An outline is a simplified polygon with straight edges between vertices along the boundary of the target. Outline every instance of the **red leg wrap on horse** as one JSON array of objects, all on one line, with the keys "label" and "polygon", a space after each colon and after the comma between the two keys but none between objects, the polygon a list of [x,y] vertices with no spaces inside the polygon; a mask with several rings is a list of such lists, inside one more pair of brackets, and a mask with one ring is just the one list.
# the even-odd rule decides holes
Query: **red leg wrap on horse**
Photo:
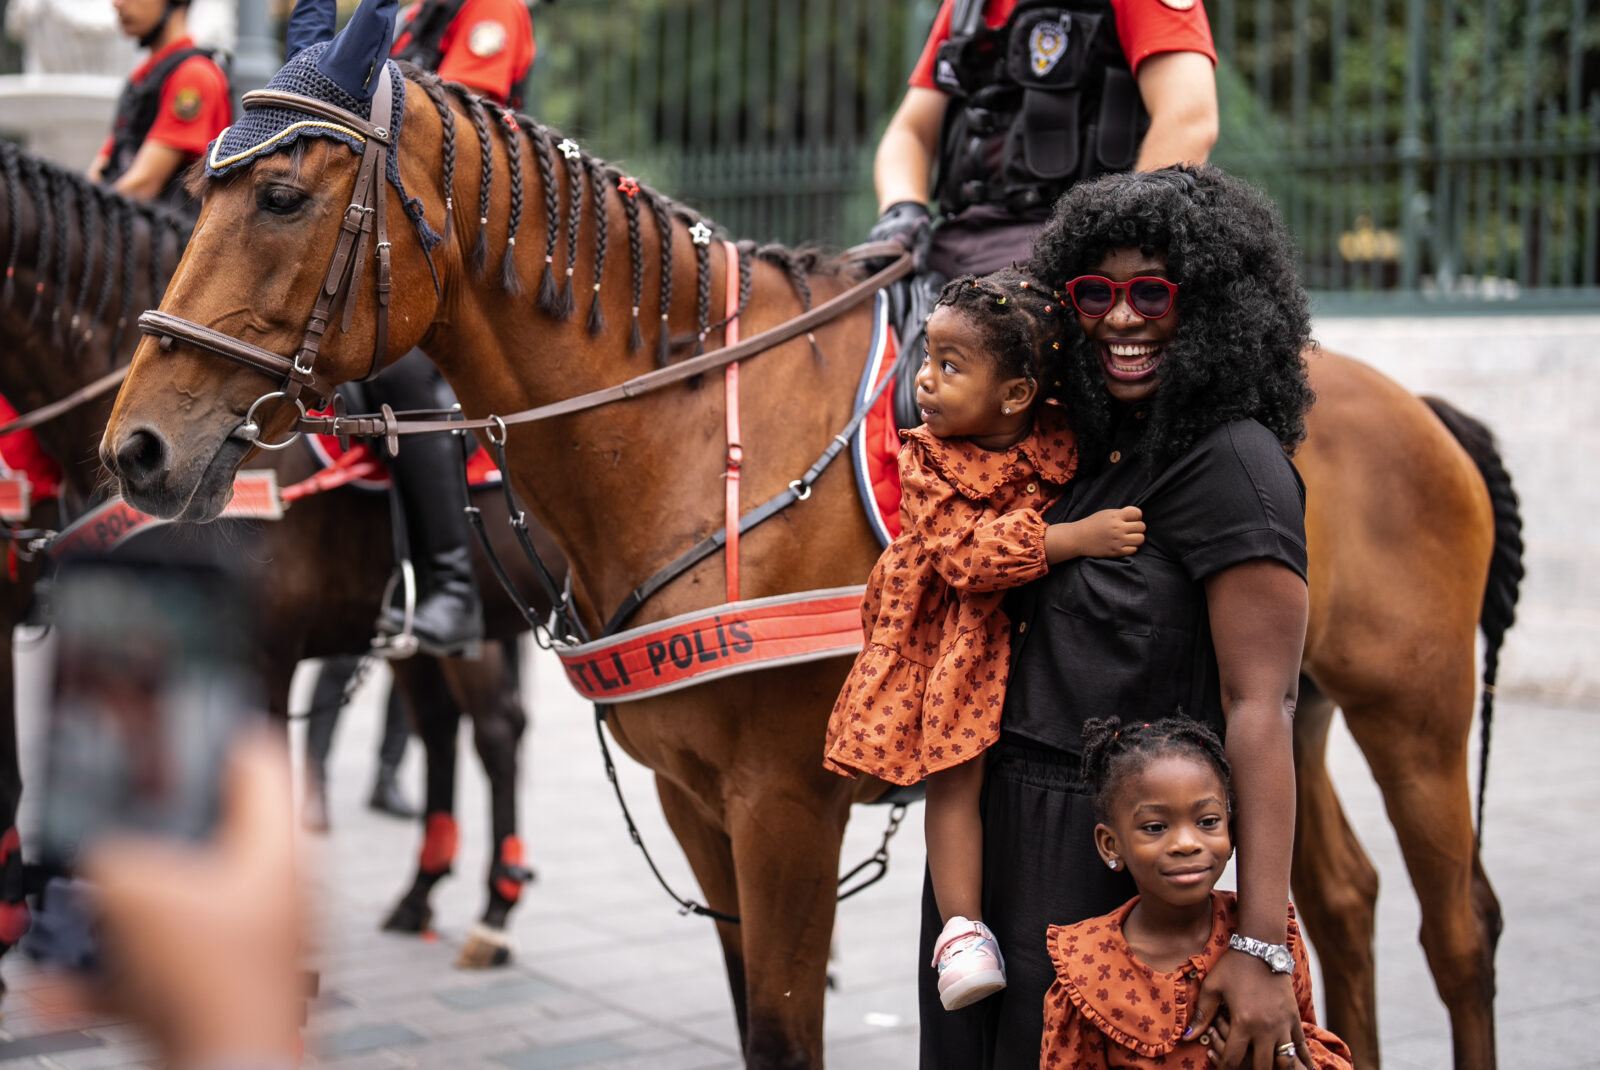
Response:
[{"label": "red leg wrap on horse", "polygon": [[0,835],[0,865],[4,865],[9,861],[12,854],[20,849],[20,837],[17,828],[13,826],[6,829],[3,835]]},{"label": "red leg wrap on horse", "polygon": [[31,916],[25,903],[0,903],[0,943],[10,946],[15,946],[31,925]]},{"label": "red leg wrap on horse", "polygon": [[[500,850],[499,861],[502,872],[509,870],[519,873],[523,858],[523,851],[519,837],[509,836],[503,839]],[[495,891],[505,899],[514,902],[519,900],[522,888],[522,881],[510,875],[502,875],[493,880]]]},{"label": "red leg wrap on horse", "polygon": [[421,850],[419,866],[424,873],[431,874],[440,873],[450,868],[457,850],[458,834],[457,824],[452,815],[445,813],[432,813],[427,816],[424,842]]}]

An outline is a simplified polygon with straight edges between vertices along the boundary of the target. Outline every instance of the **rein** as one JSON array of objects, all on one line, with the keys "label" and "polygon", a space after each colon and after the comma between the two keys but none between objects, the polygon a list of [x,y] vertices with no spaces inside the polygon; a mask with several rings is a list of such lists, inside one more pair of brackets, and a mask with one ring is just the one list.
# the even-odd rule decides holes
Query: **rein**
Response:
[{"label": "rein", "polygon": [[118,387],[128,374],[129,366],[123,365],[60,399],[20,415],[11,421],[0,426],[0,437],[19,431],[31,429],[49,421],[88,401],[98,397]]}]

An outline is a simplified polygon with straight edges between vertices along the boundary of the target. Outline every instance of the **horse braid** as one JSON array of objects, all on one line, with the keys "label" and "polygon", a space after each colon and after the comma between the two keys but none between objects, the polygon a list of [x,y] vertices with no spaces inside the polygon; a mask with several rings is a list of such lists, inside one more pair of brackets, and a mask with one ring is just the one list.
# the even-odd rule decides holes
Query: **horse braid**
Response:
[{"label": "horse braid", "polygon": [[99,229],[96,225],[96,203],[98,199],[94,188],[85,183],[78,189],[83,260],[80,271],[79,290],[68,325],[69,335],[69,352],[75,353],[85,338],[85,332],[79,331],[91,286],[94,281],[93,271]]},{"label": "horse braid", "polygon": [[[96,326],[104,324],[116,276],[120,226],[120,204],[116,197],[107,190],[98,190],[102,214],[105,250],[102,258],[101,284],[95,308],[85,335],[86,342],[92,338]],[[112,356],[114,361],[115,353],[113,349]]]},{"label": "horse braid", "polygon": [[573,284],[581,222],[581,216],[583,197],[582,162],[578,155],[565,156],[566,186],[568,197],[568,209],[566,235],[566,262],[565,273],[558,300],[560,319],[569,319],[575,310],[575,298]]},{"label": "horse braid", "polygon": [[130,205],[123,203],[121,209],[121,302],[111,344],[111,353],[119,353],[122,336],[133,308],[136,267],[136,225],[135,212]]},{"label": "horse braid", "polygon": [[51,316],[52,324],[52,334],[56,348],[64,348],[65,318],[62,314],[63,307],[70,298],[70,251],[72,220],[70,180],[64,171],[55,171],[51,185],[55,196],[56,234],[56,295]]},{"label": "horse braid", "polygon": [[29,159],[26,164],[25,173],[35,208],[37,235],[36,275],[34,300],[27,319],[30,325],[36,322],[43,306],[43,294],[48,273],[52,248],[54,219],[46,188],[46,176],[41,162]]},{"label": "horse braid", "polygon": [[10,240],[3,289],[0,295],[0,304],[9,307],[15,293],[15,273],[19,255],[21,238],[20,216],[21,172],[17,150],[7,144],[0,146],[0,156],[3,160],[4,177],[7,189],[8,223]]},{"label": "horse braid", "polygon": [[523,211],[522,133],[519,121],[510,110],[497,112],[507,128],[505,134],[507,144],[511,197],[507,244],[502,260],[500,279],[502,287],[507,293],[514,296],[520,294],[521,290],[514,259],[516,239]]},{"label": "horse braid", "polygon": [[477,99],[457,85],[455,90],[462,101],[464,109],[472,122],[480,153],[480,180],[478,196],[478,232],[471,254],[471,264],[474,274],[481,276],[485,273],[487,265],[487,236],[493,173],[493,152],[488,129],[482,110],[477,105]]},{"label": "horse braid", "polygon": [[441,242],[448,247],[453,235],[453,185],[457,154],[455,122],[455,114],[436,79],[423,83],[424,89],[435,107],[442,123],[442,176],[445,195],[444,219]]},{"label": "horse braid", "polygon": [[694,352],[697,357],[703,352],[705,339],[709,326],[711,266],[709,244],[695,244],[694,249],[697,263],[696,296],[696,323],[697,337]]},{"label": "horse braid", "polygon": [[665,367],[669,361],[671,347],[669,321],[673,284],[673,228],[670,212],[659,196],[651,194],[649,202],[657,227],[659,239],[661,280],[660,285],[660,328],[656,356],[657,366]]},{"label": "horse braid", "polygon": [[638,191],[623,194],[622,198],[629,238],[631,272],[632,324],[629,345],[630,352],[636,352],[644,346],[639,320],[643,283],[643,260]]},{"label": "horse braid", "polygon": [[605,323],[600,297],[600,292],[608,241],[608,194],[605,171],[595,160],[589,159],[586,163],[591,184],[591,196],[596,227],[596,241],[592,296],[586,328],[591,336],[597,336],[604,331]]},{"label": "horse braid", "polygon": [[542,129],[535,126],[528,131],[538,166],[545,209],[545,244],[544,265],[537,299],[540,310],[551,317],[564,320],[571,315],[571,306],[565,307],[565,316],[554,276],[553,259],[561,227],[559,197],[555,177],[552,150]]}]

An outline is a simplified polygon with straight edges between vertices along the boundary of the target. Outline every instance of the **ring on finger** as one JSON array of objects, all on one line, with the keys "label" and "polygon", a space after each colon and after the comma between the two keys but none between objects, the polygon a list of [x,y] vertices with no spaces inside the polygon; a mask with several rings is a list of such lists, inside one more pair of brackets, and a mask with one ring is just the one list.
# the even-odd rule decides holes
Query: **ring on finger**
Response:
[{"label": "ring on finger", "polygon": [[1276,1055],[1292,1061],[1297,1057],[1297,1048],[1294,1042],[1287,1041],[1278,1045],[1275,1049]]}]

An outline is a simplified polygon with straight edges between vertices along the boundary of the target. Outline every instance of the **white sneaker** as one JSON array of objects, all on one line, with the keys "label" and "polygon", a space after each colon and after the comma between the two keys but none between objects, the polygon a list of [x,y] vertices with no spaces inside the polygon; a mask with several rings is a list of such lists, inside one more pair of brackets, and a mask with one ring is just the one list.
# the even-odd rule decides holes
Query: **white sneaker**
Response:
[{"label": "white sneaker", "polygon": [[938,986],[941,1002],[946,1010],[956,1010],[988,997],[1006,986],[1004,961],[993,933],[985,923],[955,916],[945,925],[936,943],[933,964],[939,971]]}]

